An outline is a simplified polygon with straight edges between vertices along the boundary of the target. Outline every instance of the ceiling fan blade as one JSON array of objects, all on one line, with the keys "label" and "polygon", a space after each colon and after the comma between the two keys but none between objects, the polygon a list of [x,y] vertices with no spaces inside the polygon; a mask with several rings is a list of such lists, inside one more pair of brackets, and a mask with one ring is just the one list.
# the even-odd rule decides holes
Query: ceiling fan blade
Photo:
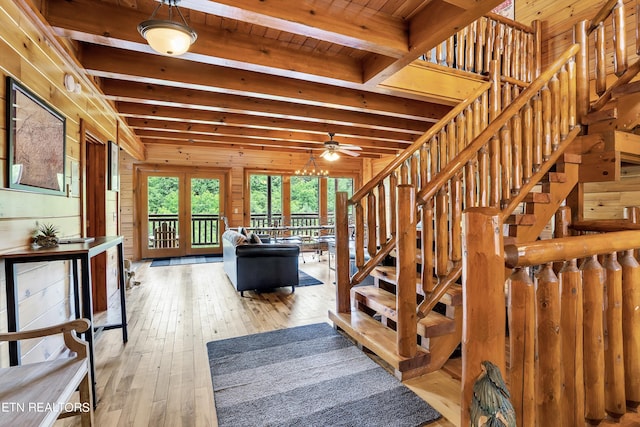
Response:
[{"label": "ceiling fan blade", "polygon": [[327,154],[329,154],[331,150],[325,150],[320,154],[319,158],[320,157],[324,158]]},{"label": "ceiling fan blade", "polygon": [[340,144],[339,147],[340,148],[351,150],[354,150],[359,151],[363,149],[361,147],[349,144]]},{"label": "ceiling fan blade", "polygon": [[346,150],[342,148],[339,148],[335,151],[337,151],[344,154],[355,157],[359,156],[360,154],[356,152],[348,150]]}]

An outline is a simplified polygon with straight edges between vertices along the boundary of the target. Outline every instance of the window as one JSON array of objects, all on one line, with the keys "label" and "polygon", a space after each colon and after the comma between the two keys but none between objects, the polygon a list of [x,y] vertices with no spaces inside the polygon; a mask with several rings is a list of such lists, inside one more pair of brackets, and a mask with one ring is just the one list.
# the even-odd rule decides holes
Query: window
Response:
[{"label": "window", "polygon": [[[347,192],[349,198],[353,195],[353,178],[328,178],[327,187],[327,200],[328,222],[330,224],[335,224],[335,208],[336,192]],[[353,207],[349,205],[349,214],[352,214]]]},{"label": "window", "polygon": [[252,174],[250,177],[250,203],[251,227],[266,227],[282,225],[282,176],[276,175],[264,175]]}]

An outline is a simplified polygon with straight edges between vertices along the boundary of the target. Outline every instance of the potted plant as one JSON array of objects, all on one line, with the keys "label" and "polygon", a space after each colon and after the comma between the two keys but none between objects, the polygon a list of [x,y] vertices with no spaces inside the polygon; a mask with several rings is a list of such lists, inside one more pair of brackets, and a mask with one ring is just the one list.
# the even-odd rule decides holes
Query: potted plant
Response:
[{"label": "potted plant", "polygon": [[33,239],[34,243],[39,246],[49,248],[58,246],[59,240],[57,236],[58,230],[56,226],[52,224],[48,224],[44,223],[37,228],[36,234]]}]

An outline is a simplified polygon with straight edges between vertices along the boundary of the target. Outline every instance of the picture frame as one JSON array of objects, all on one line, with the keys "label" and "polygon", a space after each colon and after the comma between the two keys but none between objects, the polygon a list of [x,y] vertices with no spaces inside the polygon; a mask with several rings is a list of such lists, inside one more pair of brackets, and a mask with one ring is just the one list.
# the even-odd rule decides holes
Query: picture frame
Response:
[{"label": "picture frame", "polygon": [[7,183],[9,188],[49,194],[66,196],[66,177],[65,173],[66,163],[66,117],[14,78],[7,76],[6,85],[6,107],[7,141],[8,152],[7,159]]},{"label": "picture frame", "polygon": [[515,0],[507,0],[502,3],[492,10],[492,12],[505,17],[512,20],[515,20]]},{"label": "picture frame", "polygon": [[108,144],[109,153],[108,158],[109,169],[108,172],[108,190],[113,191],[120,191],[119,178],[119,147],[114,141],[109,141]]}]

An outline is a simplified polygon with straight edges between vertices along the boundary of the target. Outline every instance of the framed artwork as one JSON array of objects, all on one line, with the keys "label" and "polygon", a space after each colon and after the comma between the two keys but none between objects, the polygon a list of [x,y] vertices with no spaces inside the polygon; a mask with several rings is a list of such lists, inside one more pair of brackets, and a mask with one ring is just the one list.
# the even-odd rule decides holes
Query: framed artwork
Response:
[{"label": "framed artwork", "polygon": [[63,115],[16,80],[8,76],[7,80],[6,113],[8,154],[7,159],[8,184],[10,188],[58,195],[66,195],[65,174],[65,154],[66,120]]},{"label": "framed artwork", "polygon": [[115,191],[119,191],[119,148],[117,144],[112,141],[108,141],[108,148],[109,149],[108,160],[109,168],[108,173],[108,190]]},{"label": "framed artwork", "polygon": [[510,19],[515,21],[515,11],[514,4],[515,0],[507,0],[502,3],[492,10],[492,12]]}]

